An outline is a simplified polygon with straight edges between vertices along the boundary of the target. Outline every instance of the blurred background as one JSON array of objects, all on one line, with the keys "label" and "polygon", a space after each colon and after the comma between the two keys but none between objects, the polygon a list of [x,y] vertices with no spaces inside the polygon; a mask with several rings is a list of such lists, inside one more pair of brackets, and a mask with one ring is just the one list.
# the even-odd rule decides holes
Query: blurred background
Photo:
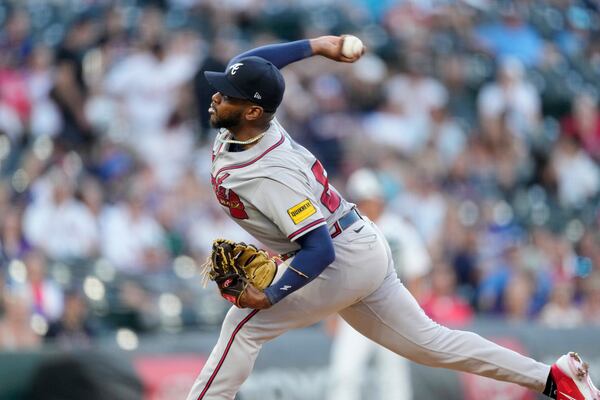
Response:
[{"label": "blurred background", "polygon": [[[431,317],[444,324],[465,327],[550,363],[565,350],[579,350],[600,368],[600,297],[600,27],[599,4],[593,0],[338,0],[46,0],[0,0],[0,399],[74,398],[149,399],[183,398],[211,349],[228,306],[212,286],[202,289],[198,272],[216,236],[255,243],[218,208],[209,184],[210,148],[215,133],[209,128],[207,110],[212,90],[201,75],[204,70],[222,70],[232,56],[259,45],[331,34],[354,33],[368,46],[368,53],[356,64],[340,64],[316,57],[285,68],[287,91],[277,116],[293,137],[321,159],[335,187],[374,219],[384,216],[409,230],[405,236],[390,239],[401,276]],[[334,322],[291,333],[266,346],[240,399],[325,399]],[[414,399],[529,399],[531,393],[478,378],[409,366]],[[369,377],[361,387],[365,399],[389,399]],[[409,252],[418,247],[423,264],[411,273]],[[377,375],[377,360],[370,360],[365,373]],[[50,387],[63,391],[51,398]]]}]

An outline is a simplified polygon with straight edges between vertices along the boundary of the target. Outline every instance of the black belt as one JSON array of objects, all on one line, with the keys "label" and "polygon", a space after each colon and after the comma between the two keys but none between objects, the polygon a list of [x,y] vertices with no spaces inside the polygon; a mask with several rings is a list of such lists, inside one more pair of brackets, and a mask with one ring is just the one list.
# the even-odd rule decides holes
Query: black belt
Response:
[{"label": "black belt", "polygon": [[331,233],[331,237],[334,238],[340,234],[346,229],[357,221],[362,218],[357,209],[354,208],[340,218],[332,225],[333,231]]}]

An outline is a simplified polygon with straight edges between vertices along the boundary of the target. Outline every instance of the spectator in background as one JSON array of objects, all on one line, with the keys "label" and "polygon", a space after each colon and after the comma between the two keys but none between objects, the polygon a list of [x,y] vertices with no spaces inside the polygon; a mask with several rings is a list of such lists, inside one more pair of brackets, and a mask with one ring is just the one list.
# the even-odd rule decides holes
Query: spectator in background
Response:
[{"label": "spectator in background", "polygon": [[15,207],[11,207],[0,220],[2,220],[0,227],[0,265],[3,262],[7,262],[13,259],[21,259],[32,248],[29,242],[25,237],[22,228],[22,213]]},{"label": "spectator in background", "polygon": [[35,246],[41,249],[50,257],[57,260],[63,260],[87,258],[94,256],[98,252],[99,239],[96,219],[86,205],[74,197],[75,184],[72,178],[57,168],[50,172],[48,177],[49,185],[48,196],[42,194],[26,207],[24,218],[24,230],[26,238]]},{"label": "spectator in background", "polygon": [[189,103],[185,103],[183,99],[188,94],[180,89],[181,105],[172,114],[166,122],[165,126],[153,135],[147,135],[145,139],[139,142],[137,147],[138,151],[146,163],[153,171],[153,173],[156,177],[158,186],[164,190],[169,190],[173,188],[185,174],[187,166],[190,165],[194,155],[194,150],[195,140],[192,128],[185,118],[183,109],[187,106],[192,107]]},{"label": "spectator in background", "polygon": [[31,52],[33,45],[30,29],[30,18],[26,11],[19,8],[14,8],[7,17],[6,23],[0,31],[0,131],[6,133],[14,143],[19,141],[24,133],[30,116],[31,107],[28,93],[25,73],[20,67],[24,65]]},{"label": "spectator in background", "polygon": [[463,151],[466,145],[466,135],[462,128],[457,121],[448,111],[448,92],[440,85],[437,94],[431,99],[429,111],[429,122],[427,131],[428,145],[434,152],[434,157],[438,160],[441,170],[445,172],[453,165],[456,159]]},{"label": "spectator in background", "polygon": [[556,34],[555,41],[563,53],[571,58],[580,55],[589,44],[591,38],[591,34],[590,30],[593,19],[589,11],[575,3],[570,6],[566,11],[566,20],[565,29],[561,30]]},{"label": "spectator in background", "polygon": [[32,329],[30,323],[31,314],[30,309],[30,305],[27,299],[20,295],[12,293],[6,293],[4,299],[4,313],[0,320],[0,351],[20,351],[37,349],[41,343],[41,339]]},{"label": "spectator in background", "polygon": [[488,184],[492,185],[510,195],[520,182],[524,181],[528,176],[529,172],[528,167],[529,159],[526,144],[522,139],[514,135],[514,131],[510,128],[510,113],[505,113],[496,121],[497,125],[491,130],[484,131],[481,137],[483,146],[485,146],[491,167],[491,176],[487,176],[492,179]]},{"label": "spectator in background", "polygon": [[600,172],[599,168],[590,157],[582,148],[578,138],[571,136],[561,136],[551,156],[551,167],[555,177],[558,188],[558,197],[562,206],[570,208],[577,208],[583,206],[586,201],[597,195],[600,189]]},{"label": "spectator in background", "polygon": [[134,183],[128,190],[125,200],[119,202],[110,208],[103,214],[101,222],[102,254],[110,261],[121,270],[130,273],[137,273],[155,271],[165,266],[165,235],[163,229],[153,216],[145,207],[145,195],[140,183]]},{"label": "spectator in background", "polygon": [[497,58],[514,57],[521,61],[525,66],[530,67],[535,66],[539,62],[543,45],[543,42],[537,31],[524,19],[526,10],[511,1],[508,4],[499,2],[498,6],[500,10],[500,20],[477,27],[475,31],[476,38],[484,49],[489,51]]},{"label": "spectator in background", "polygon": [[0,33],[0,57],[5,59],[5,63],[13,67],[23,65],[29,56],[34,46],[34,42],[31,33],[31,25],[29,15],[25,9],[15,7],[9,14],[4,25],[4,29]]},{"label": "spectator in background", "polygon": [[[516,243],[507,243],[497,256],[489,253],[487,261],[489,273],[481,279],[479,287],[478,306],[481,311],[494,315],[506,316],[515,320],[522,320],[536,314],[546,302],[550,283],[550,277],[548,272],[542,269],[531,271],[525,268],[521,251],[521,246]],[[500,237],[495,240],[502,240]],[[500,245],[496,242],[495,246]]]},{"label": "spectator in background", "polygon": [[595,266],[595,271],[600,271],[600,238],[597,230],[587,229],[583,236],[577,245],[577,253],[579,256],[584,257],[591,260],[591,265]]},{"label": "spectator in background", "polygon": [[123,9],[116,5],[114,5],[106,11],[104,22],[104,27],[100,41],[105,49],[106,62],[106,66],[111,67],[116,63],[122,60],[130,49],[132,36],[127,30],[125,14]]},{"label": "spectator in background", "polygon": [[92,214],[99,229],[99,223],[106,206],[106,201],[104,192],[101,183],[94,177],[87,175],[81,179],[79,187],[79,193],[83,203]]},{"label": "spectator in background", "polygon": [[598,39],[600,35],[597,29],[596,31],[592,33],[591,38],[587,46],[584,47],[582,53],[578,55],[571,60],[574,68],[573,70],[582,76],[588,84],[589,83],[593,87],[597,88],[600,84],[600,76],[598,73],[598,66],[600,62],[600,44]]},{"label": "spectator in background", "polygon": [[447,112],[462,123],[468,125],[476,120],[475,93],[472,83],[469,82],[470,76],[468,66],[469,58],[464,54],[454,54],[440,59],[438,63],[440,79],[448,94]]},{"label": "spectator in background", "polygon": [[600,162],[600,113],[597,102],[597,98],[587,91],[576,95],[573,100],[571,114],[565,117],[561,121],[561,129],[563,134],[577,138],[581,143],[583,149],[592,157],[596,160]]},{"label": "spectator in background", "polygon": [[45,136],[57,136],[62,126],[62,120],[58,109],[55,103],[51,100],[50,95],[53,85],[53,53],[51,49],[43,45],[39,45],[34,48],[28,61],[28,67],[26,76],[29,96],[31,103],[30,129],[34,137]]},{"label": "spectator in background", "polygon": [[457,295],[456,278],[454,270],[449,266],[443,263],[435,265],[431,273],[431,286],[428,293],[424,297],[421,303],[422,308],[429,317],[440,324],[447,326],[464,326],[471,322],[474,314],[472,309],[466,300]]},{"label": "spectator in background", "polygon": [[426,142],[426,132],[428,120],[428,115],[422,114],[408,114],[402,104],[393,102],[390,91],[387,92],[383,102],[374,112],[366,114],[363,120],[363,129],[366,134],[366,139],[377,145],[386,147],[395,151],[402,156],[408,156],[421,150]]},{"label": "spectator in background", "polygon": [[[480,266],[478,242],[479,242],[479,231],[470,225],[473,221],[465,221],[464,210],[465,204],[473,204],[465,202],[462,206],[454,207],[449,207],[449,216],[444,235],[446,246],[446,253],[444,258],[448,260],[454,271],[456,290],[457,294],[466,300],[470,304],[475,304],[476,292],[479,284]],[[461,207],[463,212],[461,217],[460,212]]]},{"label": "spectator in background", "polygon": [[515,271],[508,279],[502,295],[502,306],[504,317],[511,322],[522,322],[526,321],[531,317],[533,312],[532,305],[532,300],[534,296],[535,286],[535,281],[534,277],[524,271]]},{"label": "spectator in background", "polygon": [[192,79],[197,67],[197,55],[194,48],[183,49],[171,46],[175,41],[168,42],[164,37],[158,37],[152,42],[145,42],[142,50],[129,55],[108,72],[104,85],[107,93],[113,96],[122,106],[121,112],[125,119],[128,134],[126,138],[131,145],[137,145],[142,137],[146,138],[159,132],[166,126],[177,105],[179,90],[183,85]]},{"label": "spectator in background", "polygon": [[86,148],[93,142],[93,133],[87,117],[84,112],[88,90],[84,72],[84,60],[86,53],[94,43],[97,37],[95,22],[89,16],[80,16],[69,29],[63,42],[56,54],[56,68],[54,86],[51,92],[51,96],[56,103],[63,120],[63,128],[60,135],[60,142],[64,147],[82,149]]},{"label": "spectator in background", "polygon": [[141,46],[152,45],[159,42],[164,39],[166,32],[164,17],[164,13],[160,7],[153,6],[152,2],[148,2],[149,5],[145,6],[142,10],[139,23],[137,27],[137,36]]},{"label": "spectator in background", "polygon": [[393,206],[395,210],[406,217],[415,227],[427,245],[429,251],[435,255],[439,249],[442,230],[447,211],[447,203],[443,196],[437,188],[435,180],[425,171],[420,169],[411,173],[407,178],[406,192],[403,193],[394,201]]},{"label": "spectator in background", "polygon": [[307,145],[315,149],[315,155],[332,175],[337,175],[341,170],[343,159],[343,142],[355,132],[355,120],[346,111],[348,106],[341,80],[336,75],[323,75],[315,79],[310,87],[310,91],[315,107],[311,116],[307,123]]},{"label": "spectator in background", "polygon": [[120,311],[120,325],[129,327],[137,331],[146,331],[153,327],[157,326],[160,318],[160,312],[157,305],[149,291],[145,289],[140,281],[136,279],[125,279],[119,287],[118,297],[122,308]]},{"label": "spectator in background", "polygon": [[509,131],[526,142],[537,133],[539,127],[541,112],[541,100],[539,94],[534,86],[525,80],[523,64],[518,59],[512,58],[504,58],[499,65],[496,80],[483,86],[479,93],[477,101],[477,108],[483,130],[492,136],[500,136],[497,132],[502,131],[503,118],[505,118]]},{"label": "spectator in background", "polygon": [[[350,73],[344,77],[345,96],[349,106],[356,110],[372,112],[386,97],[384,87],[388,77],[389,67],[377,54],[373,53],[367,52],[356,62],[352,64]],[[296,85],[291,84],[291,90],[294,95],[286,98],[284,96],[285,101],[294,105],[294,99],[297,99],[296,92],[299,85],[295,81]],[[310,108],[311,100],[305,96],[303,100],[306,108]]]},{"label": "spectator in background", "polygon": [[60,318],[63,311],[63,294],[61,289],[56,282],[47,275],[47,260],[45,255],[38,250],[33,250],[28,253],[24,259],[27,272],[27,279],[24,284],[20,284],[15,287],[15,291],[25,298],[31,307],[32,313],[40,315],[47,321],[55,321]]},{"label": "spectator in background", "polygon": [[76,290],[72,290],[65,293],[65,298],[64,311],[60,319],[50,324],[45,339],[56,344],[61,347],[69,349],[74,348],[88,348],[92,345],[92,340],[96,335],[96,331],[88,318],[88,308],[84,296]]},{"label": "spectator in background", "polygon": [[565,280],[555,283],[551,297],[550,302],[543,307],[539,320],[542,324],[554,328],[573,328],[581,325],[584,321],[584,317],[581,311],[574,303],[575,287],[571,281]]},{"label": "spectator in background", "polygon": [[445,92],[445,89],[438,80],[426,74],[430,63],[420,55],[409,55],[407,60],[406,73],[396,75],[389,78],[386,85],[386,89],[389,100],[392,105],[402,109],[405,114],[410,117],[418,117],[423,116],[428,117],[432,109],[440,105],[440,93]]},{"label": "spectator in background", "polygon": [[568,78],[571,71],[568,67],[568,60],[555,44],[551,42],[546,42],[544,48],[542,59],[537,69],[532,73],[537,77],[537,82],[536,86],[539,88],[543,102],[542,107],[545,114],[556,116],[562,116],[569,105],[573,96],[573,92],[577,90]]}]

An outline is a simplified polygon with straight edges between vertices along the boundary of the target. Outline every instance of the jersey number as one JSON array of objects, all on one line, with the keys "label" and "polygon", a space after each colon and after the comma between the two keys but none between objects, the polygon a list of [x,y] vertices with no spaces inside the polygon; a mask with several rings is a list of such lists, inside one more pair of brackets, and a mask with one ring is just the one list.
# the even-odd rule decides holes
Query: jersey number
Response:
[{"label": "jersey number", "polygon": [[330,213],[334,213],[335,210],[340,206],[341,200],[339,196],[335,191],[330,189],[326,172],[319,160],[316,160],[311,169],[316,179],[324,188],[320,198],[321,202],[327,209]]}]

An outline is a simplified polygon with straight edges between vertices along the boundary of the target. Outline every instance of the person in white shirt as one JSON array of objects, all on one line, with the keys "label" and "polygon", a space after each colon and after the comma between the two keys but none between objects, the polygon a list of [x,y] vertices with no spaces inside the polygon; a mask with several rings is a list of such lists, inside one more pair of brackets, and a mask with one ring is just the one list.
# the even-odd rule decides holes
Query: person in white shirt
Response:
[{"label": "person in white shirt", "polygon": [[27,281],[21,284],[15,285],[14,292],[23,296],[31,307],[31,312],[40,316],[50,322],[58,320],[62,315],[64,308],[64,297],[61,289],[56,282],[47,276],[47,260],[44,254],[37,250],[32,250],[23,258],[27,269]]},{"label": "person in white shirt", "polygon": [[558,196],[561,203],[564,207],[578,207],[598,193],[600,189],[600,170],[589,155],[584,151],[576,138],[568,136],[562,136],[559,141],[554,150],[551,159],[551,166],[556,178],[558,186]]},{"label": "person in white shirt", "polygon": [[540,95],[535,87],[525,79],[523,64],[516,58],[505,58],[500,64],[496,81],[487,84],[480,90],[477,101],[478,114],[482,122],[483,128],[488,134],[493,134],[494,130],[498,130],[502,119],[505,115],[511,132],[522,139],[535,134],[541,120],[541,100]]},{"label": "person in white shirt", "polygon": [[91,257],[98,253],[98,233],[96,219],[86,205],[74,197],[74,184],[71,178],[61,171],[56,169],[50,173],[49,180],[48,195],[41,193],[27,206],[24,216],[24,232],[27,239],[35,246],[43,250],[50,258],[58,260],[78,259]]},{"label": "person in white shirt", "polygon": [[[407,360],[384,348],[364,337],[338,316],[328,322],[337,326],[332,348],[330,369],[331,373],[331,384],[328,389],[327,400],[358,400],[362,398],[361,391],[371,357],[375,357],[377,364],[378,388],[386,388],[380,394],[379,399],[408,400],[412,398],[409,366]],[[431,261],[423,241],[413,226],[403,218],[386,210],[383,189],[375,173],[367,169],[360,169],[353,173],[348,180],[347,191],[350,199],[356,202],[362,213],[370,219],[376,222],[389,244],[399,277],[415,298],[419,299],[423,292],[423,280],[431,269]]]},{"label": "person in white shirt", "polygon": [[137,144],[141,135],[149,135],[158,133],[166,124],[176,105],[178,89],[192,78],[196,71],[197,61],[193,52],[173,52],[164,42],[157,42],[150,45],[143,51],[132,54],[114,67],[108,74],[104,83],[104,88],[108,94],[114,96],[123,105],[122,110],[125,124],[129,129],[130,134],[126,136],[130,143]]},{"label": "person in white shirt", "polygon": [[143,196],[140,188],[134,184],[127,196],[126,200],[115,205],[102,214],[101,220],[102,254],[120,270],[133,273],[155,269],[159,269],[165,258],[165,232],[155,218],[144,209]]}]

